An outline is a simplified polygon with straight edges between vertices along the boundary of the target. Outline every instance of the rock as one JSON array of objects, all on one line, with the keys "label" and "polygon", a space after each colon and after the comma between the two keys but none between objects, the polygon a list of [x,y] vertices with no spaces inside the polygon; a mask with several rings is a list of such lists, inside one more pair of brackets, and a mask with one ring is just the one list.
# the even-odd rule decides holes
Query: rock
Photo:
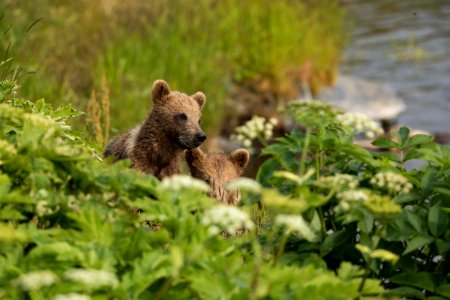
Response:
[{"label": "rock", "polygon": [[325,102],[351,113],[362,113],[375,120],[391,120],[396,119],[399,114],[406,108],[403,100],[397,97],[394,91],[388,85],[376,82],[344,75],[340,75],[337,79],[335,86],[322,90],[317,96],[317,100]]}]

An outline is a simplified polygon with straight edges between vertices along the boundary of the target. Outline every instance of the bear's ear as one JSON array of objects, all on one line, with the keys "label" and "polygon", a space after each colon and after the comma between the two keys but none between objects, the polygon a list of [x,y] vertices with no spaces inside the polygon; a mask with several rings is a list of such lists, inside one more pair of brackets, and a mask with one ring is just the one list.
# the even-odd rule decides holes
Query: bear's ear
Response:
[{"label": "bear's ear", "polygon": [[236,165],[240,168],[243,169],[247,166],[248,162],[249,162],[250,156],[247,150],[242,148],[234,151],[230,154],[230,160]]},{"label": "bear's ear", "polygon": [[189,165],[193,165],[191,164],[196,160],[202,160],[202,159],[205,155],[201,149],[199,148],[194,148],[196,149],[186,150],[185,155],[186,160]]},{"label": "bear's ear", "polygon": [[197,92],[191,96],[198,104],[200,109],[202,109],[206,101],[206,96],[201,92]]},{"label": "bear's ear", "polygon": [[160,104],[166,95],[167,96],[170,92],[170,88],[168,84],[163,80],[156,80],[153,85],[152,90],[152,100],[154,103],[155,104]]}]

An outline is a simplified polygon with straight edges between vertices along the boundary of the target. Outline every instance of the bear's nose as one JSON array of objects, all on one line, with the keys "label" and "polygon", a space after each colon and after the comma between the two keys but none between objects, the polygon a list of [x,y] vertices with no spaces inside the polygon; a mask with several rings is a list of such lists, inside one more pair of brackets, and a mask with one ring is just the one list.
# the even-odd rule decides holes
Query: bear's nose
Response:
[{"label": "bear's nose", "polygon": [[206,139],[206,135],[202,132],[198,133],[196,133],[195,136],[195,140],[200,143],[203,143]]}]

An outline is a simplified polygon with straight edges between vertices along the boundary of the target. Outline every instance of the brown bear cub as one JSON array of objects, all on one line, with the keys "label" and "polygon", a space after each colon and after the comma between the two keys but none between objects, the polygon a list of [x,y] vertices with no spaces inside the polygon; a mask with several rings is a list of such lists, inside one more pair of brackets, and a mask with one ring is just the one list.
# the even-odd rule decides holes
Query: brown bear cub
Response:
[{"label": "brown bear cub", "polygon": [[184,150],[197,148],[205,141],[206,136],[200,127],[201,111],[206,101],[205,94],[198,92],[190,96],[180,92],[171,91],[169,85],[164,80],[158,80],[153,83],[152,94],[153,108],[144,122],[135,128],[117,137],[108,144],[104,153],[105,156],[112,156],[117,160],[129,158],[134,168],[147,174],[151,174],[160,179],[179,173]]},{"label": "brown bear cub", "polygon": [[229,154],[221,153],[205,153],[201,150],[199,148],[186,151],[186,160],[192,176],[202,180],[209,184],[211,188],[209,196],[214,198],[226,204],[235,205],[240,202],[240,193],[237,191],[228,191],[225,187],[226,183],[238,178],[243,172],[249,161],[250,156],[247,150],[243,149],[238,149]]}]

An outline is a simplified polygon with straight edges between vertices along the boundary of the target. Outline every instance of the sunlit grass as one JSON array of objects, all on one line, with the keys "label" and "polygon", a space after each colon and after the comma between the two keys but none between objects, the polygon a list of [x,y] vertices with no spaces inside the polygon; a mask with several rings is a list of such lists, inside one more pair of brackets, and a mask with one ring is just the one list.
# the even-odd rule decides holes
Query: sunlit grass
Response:
[{"label": "sunlit grass", "polygon": [[[106,77],[111,93],[111,124],[113,129],[119,131],[134,125],[142,120],[150,107],[149,95],[152,82],[160,78],[165,79],[173,89],[191,94],[200,90],[207,94],[203,126],[209,134],[219,132],[227,113],[225,109],[231,84],[245,85],[254,80],[265,78],[284,88],[295,92],[300,81],[309,83],[314,90],[333,81],[341,51],[346,41],[345,14],[336,2],[331,0],[307,1],[262,1],[252,0],[244,1],[232,0],[228,1],[200,0],[194,5],[188,0],[159,1],[150,3],[134,0],[124,2],[116,1],[100,2],[83,0],[76,3],[62,2],[58,4],[40,1],[39,12],[30,4],[9,3],[8,11],[15,12],[6,15],[6,22],[17,23],[31,23],[42,15],[44,19],[25,36],[19,32],[14,40],[26,40],[20,47],[17,58],[37,71],[38,80],[25,79],[20,82],[23,95],[32,98],[37,95],[63,102],[70,100],[84,109],[91,92],[99,89],[101,78]],[[288,94],[282,89],[279,94]]]}]

